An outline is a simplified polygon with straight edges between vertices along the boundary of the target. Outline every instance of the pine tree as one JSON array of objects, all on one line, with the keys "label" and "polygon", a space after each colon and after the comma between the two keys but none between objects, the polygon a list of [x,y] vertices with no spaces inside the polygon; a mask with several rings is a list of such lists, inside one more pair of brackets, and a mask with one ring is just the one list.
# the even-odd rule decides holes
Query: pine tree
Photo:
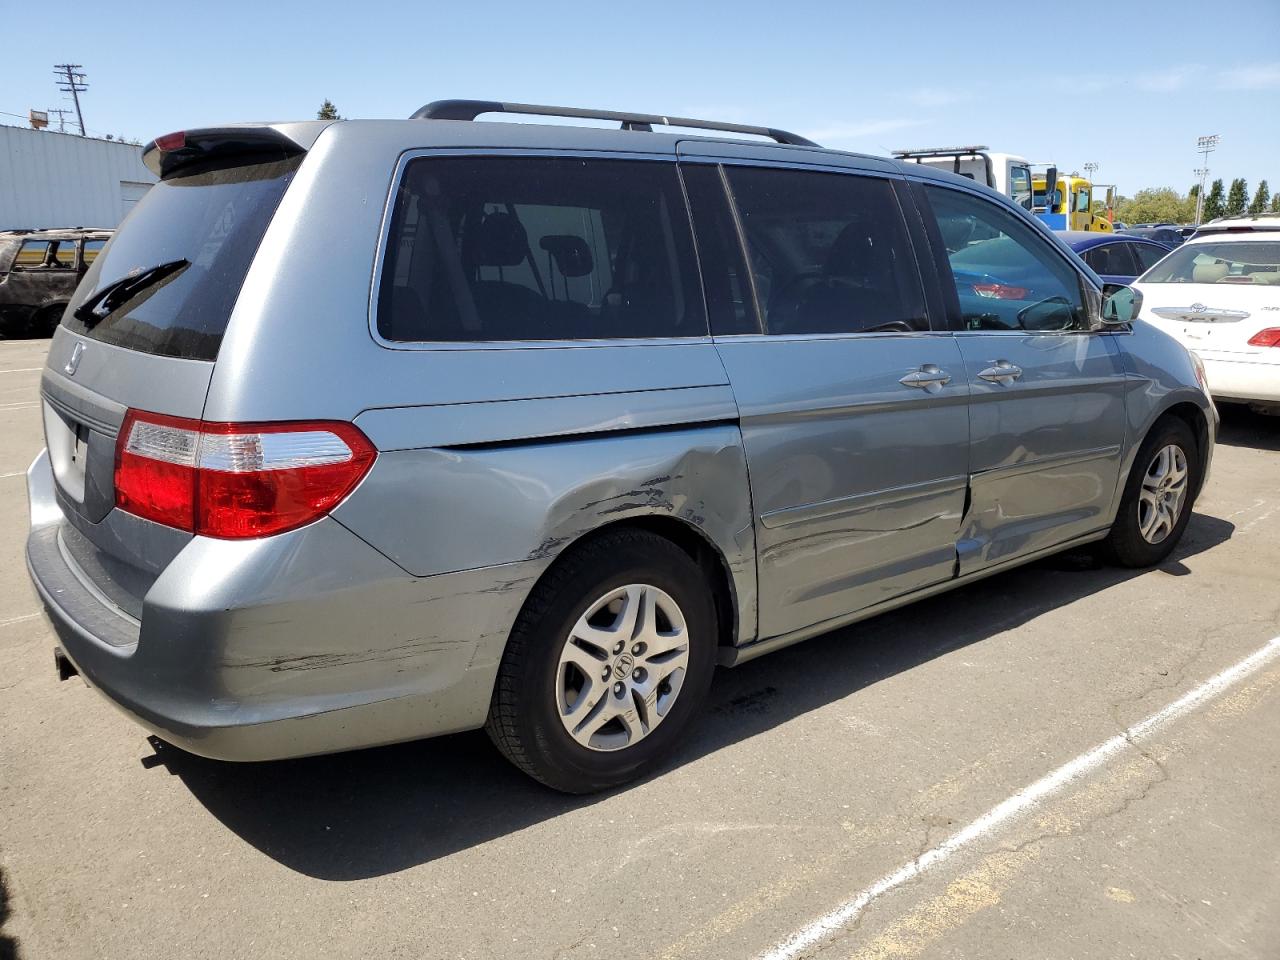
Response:
[{"label": "pine tree", "polygon": [[1270,212],[1276,213],[1280,213],[1280,192],[1277,192],[1272,198],[1270,206]]},{"label": "pine tree", "polygon": [[317,119],[326,120],[339,120],[343,119],[338,113],[336,106],[330,100],[326,98],[317,112]]},{"label": "pine tree", "polygon": [[1213,182],[1209,191],[1205,198],[1202,211],[1202,222],[1207,222],[1223,216],[1224,210],[1224,187],[1222,179],[1218,179]]},{"label": "pine tree", "polygon": [[1271,198],[1269,187],[1267,182],[1264,178],[1259,184],[1256,192],[1248,208],[1248,213],[1252,215],[1257,215],[1262,213],[1266,210]]},{"label": "pine tree", "polygon": [[1247,183],[1242,177],[1233,180],[1228,193],[1225,208],[1225,217],[1237,217],[1244,214],[1248,201]]}]

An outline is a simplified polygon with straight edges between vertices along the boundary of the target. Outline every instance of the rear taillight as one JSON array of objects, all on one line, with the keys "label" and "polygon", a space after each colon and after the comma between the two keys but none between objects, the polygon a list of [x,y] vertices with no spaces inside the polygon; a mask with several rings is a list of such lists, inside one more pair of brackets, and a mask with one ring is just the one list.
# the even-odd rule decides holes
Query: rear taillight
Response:
[{"label": "rear taillight", "polygon": [[116,507],[149,520],[214,538],[257,538],[297,528],[327,514],[351,492],[372,466],[377,450],[353,424],[342,422],[305,422],[250,424],[211,423],[130,410],[117,439],[115,477]]},{"label": "rear taillight", "polygon": [[1006,300],[1024,300],[1028,298],[1028,289],[995,282],[991,283],[976,283],[972,285],[972,290],[978,295],[986,298]]},{"label": "rear taillight", "polygon": [[1259,347],[1280,347],[1280,327],[1274,328],[1267,328],[1260,331],[1248,341],[1248,345]]}]

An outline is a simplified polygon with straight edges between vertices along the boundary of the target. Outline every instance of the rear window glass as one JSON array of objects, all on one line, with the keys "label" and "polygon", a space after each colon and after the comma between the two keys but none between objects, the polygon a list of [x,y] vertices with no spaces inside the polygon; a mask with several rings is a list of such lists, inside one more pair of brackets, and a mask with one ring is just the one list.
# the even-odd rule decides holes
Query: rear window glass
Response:
[{"label": "rear window glass", "polygon": [[1280,240],[1259,240],[1192,243],[1179,247],[1140,279],[1145,283],[1212,283],[1250,285],[1255,284],[1280,285]]},{"label": "rear window glass", "polygon": [[[215,359],[250,262],[302,157],[227,165],[223,159],[216,168],[195,165],[157,183],[135,207],[109,247],[95,257],[64,318],[64,325],[74,332],[110,344],[152,354],[202,360]],[[168,263],[179,266],[163,272],[161,279],[118,303],[104,316],[86,321],[73,315],[82,303],[112,283]]]},{"label": "rear window glass", "polygon": [[383,338],[393,341],[519,341],[700,336],[707,330],[686,208],[674,164],[641,161],[516,157],[417,158],[408,164],[395,200],[378,299],[377,328]]}]

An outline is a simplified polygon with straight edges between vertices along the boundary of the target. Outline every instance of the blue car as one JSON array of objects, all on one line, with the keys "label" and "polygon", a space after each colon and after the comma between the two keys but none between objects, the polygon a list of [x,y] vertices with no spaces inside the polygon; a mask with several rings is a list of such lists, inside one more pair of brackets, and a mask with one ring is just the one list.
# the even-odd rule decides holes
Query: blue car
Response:
[{"label": "blue car", "polygon": [[1167,245],[1135,236],[1078,231],[1057,231],[1058,235],[1106,282],[1129,284],[1169,253],[1170,249]]}]

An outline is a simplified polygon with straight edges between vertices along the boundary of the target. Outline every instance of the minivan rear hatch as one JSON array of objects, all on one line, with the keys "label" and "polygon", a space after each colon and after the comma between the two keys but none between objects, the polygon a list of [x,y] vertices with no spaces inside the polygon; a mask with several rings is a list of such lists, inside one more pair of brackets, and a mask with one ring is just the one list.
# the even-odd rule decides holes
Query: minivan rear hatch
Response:
[{"label": "minivan rear hatch", "polygon": [[[144,592],[191,535],[113,509],[116,438],[129,408],[197,420],[201,417],[216,358],[242,285],[260,243],[308,147],[324,124],[283,127],[235,127],[185,132],[158,138],[144,148],[144,162],[161,178],[140,201],[92,265],[72,298],[51,349],[41,385],[44,426],[58,501],[68,521],[61,548],[124,610],[138,617]],[[310,136],[290,137],[299,128]]]}]

